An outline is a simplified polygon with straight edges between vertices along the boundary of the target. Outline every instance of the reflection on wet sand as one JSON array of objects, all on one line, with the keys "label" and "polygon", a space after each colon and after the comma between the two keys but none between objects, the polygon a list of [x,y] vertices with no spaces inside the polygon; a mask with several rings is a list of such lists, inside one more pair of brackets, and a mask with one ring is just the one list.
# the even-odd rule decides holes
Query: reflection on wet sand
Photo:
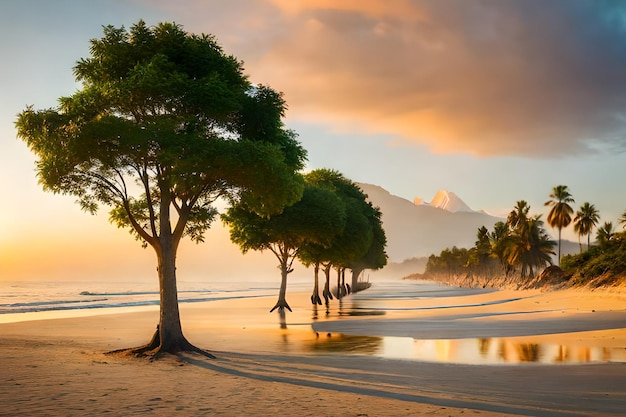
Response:
[{"label": "reflection on wet sand", "polygon": [[[569,345],[554,343],[530,343],[519,337],[503,338],[458,339],[444,340],[413,340],[413,351],[394,355],[393,358],[400,359],[409,359],[426,361],[471,364],[514,364],[531,363],[552,364],[600,362],[626,362],[626,349],[622,347],[596,347]],[[409,338],[389,338],[393,339],[411,339]]]},{"label": "reflection on wet sand", "polygon": [[[527,337],[502,337],[430,340],[432,339],[415,340],[410,337],[368,336],[333,333],[305,333],[301,340],[306,351],[314,353],[352,354],[369,355],[383,358],[448,363],[487,365],[536,363],[545,364],[567,364],[597,362],[626,362],[626,347],[594,347],[571,345],[554,342],[539,343],[529,342]],[[373,315],[385,314],[385,311],[364,309],[356,310],[353,302],[347,306],[342,304],[336,313],[340,317],[344,316]],[[329,315],[329,309],[320,308],[324,313],[318,310],[318,306],[313,306],[313,321],[318,320],[320,314]],[[281,329],[285,329],[285,323],[281,319]]]},{"label": "reflection on wet sand", "polygon": [[[290,354],[303,354],[364,355],[381,358],[414,361],[479,365],[526,364],[541,364],[548,365],[615,362],[626,363],[626,347],[607,340],[607,345],[598,344],[595,334],[583,334],[579,337],[573,337],[573,332],[553,333],[542,333],[527,335],[505,334],[516,326],[525,332],[525,321],[471,321],[476,317],[459,315],[426,316],[428,320],[412,322],[404,317],[412,317],[406,311],[426,308],[412,301],[407,292],[396,289],[392,294],[402,294],[393,298],[383,291],[378,294],[340,299],[338,303],[324,306],[313,305],[286,315],[279,311],[277,322],[273,321],[269,328],[263,326],[247,327],[246,333],[254,330],[273,337],[257,339],[254,349],[261,351],[277,351]],[[501,308],[496,311],[481,312],[483,318],[491,315],[520,314],[514,309]],[[475,326],[481,338],[468,338],[474,333],[464,328],[465,320]],[[478,305],[473,302],[454,302],[455,306]],[[497,302],[490,299],[480,301],[481,305],[492,305]],[[343,323],[341,326],[321,326],[327,322]],[[358,317],[392,315],[388,321],[378,317]],[[447,308],[448,303],[437,303],[438,308]],[[430,329],[434,332],[432,336],[440,339],[424,339],[430,336]],[[423,327],[419,333],[414,330],[417,324]],[[608,327],[612,331],[623,331],[618,328]],[[396,336],[382,336],[396,332]],[[402,334],[402,325],[407,333]],[[447,326],[451,323],[458,327]],[[556,328],[562,332],[563,327]]]},{"label": "reflection on wet sand", "polygon": [[336,353],[356,354],[375,355],[379,352],[383,339],[382,337],[366,336],[356,336],[340,334],[318,334],[314,340],[310,342],[308,348],[313,352]]},{"label": "reflection on wet sand", "polygon": [[304,349],[311,353],[327,353],[353,355],[365,355],[393,359],[448,363],[486,365],[535,363],[546,364],[568,364],[598,362],[619,362],[626,363],[626,348],[593,347],[561,344],[557,343],[530,343],[522,337],[428,340],[415,340],[409,337],[394,337],[362,336],[345,334],[313,333],[301,339]]}]

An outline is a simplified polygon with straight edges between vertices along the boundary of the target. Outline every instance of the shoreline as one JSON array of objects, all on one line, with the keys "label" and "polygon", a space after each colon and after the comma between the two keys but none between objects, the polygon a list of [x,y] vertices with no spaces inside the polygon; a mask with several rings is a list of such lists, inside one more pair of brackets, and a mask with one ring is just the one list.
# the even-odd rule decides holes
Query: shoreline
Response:
[{"label": "shoreline", "polygon": [[[159,312],[147,311],[0,324],[0,366],[5,370],[0,381],[0,410],[9,415],[19,414],[38,415],[122,415],[148,413],[165,414],[183,410],[185,415],[245,415],[412,416],[416,415],[447,416],[470,412],[482,416],[521,415],[557,416],[586,415],[619,415],[626,407],[626,362],[548,365],[542,364],[469,365],[382,357],[375,352],[386,346],[384,332],[398,331],[402,338],[409,338],[426,322],[443,333],[461,330],[470,334],[480,325],[485,329],[527,324],[532,331],[553,330],[562,318],[576,324],[578,331],[537,336],[517,336],[533,340],[537,338],[581,339],[588,344],[610,343],[617,349],[626,350],[626,331],[622,328],[590,330],[588,326],[626,316],[626,295],[579,292],[491,292],[454,297],[446,296],[419,299],[399,297],[392,300],[367,294],[369,290],[342,300],[343,311],[335,301],[327,317],[324,307],[316,310],[307,304],[309,293],[289,294],[294,313],[287,312],[284,322],[279,315],[267,313],[275,297],[252,300],[228,300],[181,305],[182,328],[191,342],[216,354],[216,361],[189,354],[169,356],[153,363],[103,354],[108,351],[144,343],[151,337]],[[342,335],[361,332],[368,332],[359,353],[342,352]],[[311,327],[330,326],[330,338],[315,333]],[[386,314],[359,315],[384,309]],[[494,303],[496,299],[513,301]]]}]

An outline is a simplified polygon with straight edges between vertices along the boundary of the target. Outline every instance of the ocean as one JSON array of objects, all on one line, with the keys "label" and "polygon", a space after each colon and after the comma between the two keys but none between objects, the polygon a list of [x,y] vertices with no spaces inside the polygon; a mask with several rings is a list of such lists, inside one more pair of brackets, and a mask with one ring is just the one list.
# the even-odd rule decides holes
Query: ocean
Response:
[{"label": "ocean", "polygon": [[[99,281],[40,281],[0,282],[0,323],[31,320],[102,314],[107,313],[112,309],[123,309],[158,308],[159,302],[158,284],[155,277],[154,282],[146,281],[131,282]],[[196,303],[232,299],[267,297],[276,297],[279,290],[279,276],[275,282],[265,281],[249,281],[243,280],[193,282],[178,280],[178,296],[180,304]],[[416,286],[414,281],[390,280],[378,282],[370,289],[366,291],[370,306],[381,311],[394,309],[393,300],[426,298],[458,295],[459,289],[424,283]],[[290,292],[310,292],[312,288],[312,278],[294,277],[288,281],[288,300]]]},{"label": "ocean", "polygon": [[[113,309],[117,311],[133,309],[158,308],[159,302],[158,282],[152,282],[105,282],[73,281],[39,281],[5,282],[0,283],[0,323],[7,323],[19,321],[102,314],[106,313]],[[232,282],[178,282],[179,303],[183,304],[242,298],[259,297],[277,295],[279,287],[278,283],[236,281]],[[296,288],[305,284],[296,282],[291,285]]]}]

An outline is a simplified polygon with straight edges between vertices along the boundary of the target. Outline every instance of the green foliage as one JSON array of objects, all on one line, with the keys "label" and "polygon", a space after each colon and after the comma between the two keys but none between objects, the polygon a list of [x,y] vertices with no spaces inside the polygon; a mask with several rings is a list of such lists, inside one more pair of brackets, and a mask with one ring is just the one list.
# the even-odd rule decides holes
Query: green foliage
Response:
[{"label": "green foliage", "polygon": [[386,265],[387,257],[385,252],[386,238],[382,223],[380,210],[367,201],[367,197],[357,185],[335,170],[317,169],[305,175],[307,182],[331,190],[337,194],[346,208],[346,223],[342,232],[336,235],[331,245],[324,247],[314,244],[304,245],[300,253],[300,258],[305,264],[326,263],[332,263],[334,266],[362,270],[367,268],[378,269]]},{"label": "green foliage", "polygon": [[595,246],[580,254],[564,256],[561,263],[561,267],[567,274],[572,276],[571,280],[572,284],[585,285],[589,284],[600,285],[613,281],[622,280],[626,273],[626,232],[620,232],[613,235],[611,239],[599,246]]},{"label": "green foliage", "polygon": [[499,222],[494,225],[494,230],[490,233],[486,227],[479,228],[477,232],[477,240],[474,247],[470,249],[460,249],[455,247],[443,250],[439,256],[431,255],[426,266],[426,273],[455,275],[472,273],[483,274],[493,274],[495,258],[499,261],[500,269],[496,273],[503,273],[507,275],[515,269],[519,267],[521,278],[533,277],[536,270],[551,263],[551,256],[556,243],[549,239],[539,215],[529,217],[528,213],[530,208],[525,201],[519,200],[505,222]]},{"label": "green foliage", "polygon": [[445,274],[454,275],[469,272],[467,267],[470,255],[470,250],[463,248],[460,249],[455,246],[451,249],[444,249],[439,256],[434,255],[434,254],[429,257],[426,267],[426,274]]},{"label": "green foliage", "polygon": [[615,234],[614,227],[612,222],[605,222],[597,231],[596,238],[600,246],[607,246],[613,239]]},{"label": "green foliage", "polygon": [[[252,86],[244,74],[241,62],[225,53],[213,36],[189,34],[173,23],[162,23],[150,28],[141,20],[129,29],[106,26],[102,39],[91,39],[90,58],[81,59],[74,68],[74,74],[83,87],[71,96],[60,98],[58,108],[38,111],[29,106],[17,118],[18,135],[37,156],[37,174],[44,190],[76,196],[82,208],[93,213],[102,205],[110,207],[110,220],[118,226],[128,228],[138,239],[157,248],[160,237],[172,230],[176,242],[185,235],[199,243],[217,213],[211,204],[222,196],[234,203],[243,202],[256,213],[265,216],[281,212],[284,206],[299,200],[303,189],[302,177],[294,174],[303,167],[306,155],[294,132],[286,129],[282,121],[286,106],[281,94],[264,85]],[[176,225],[170,226],[170,211],[176,211]]]},{"label": "green foliage", "polygon": [[346,210],[338,196],[330,190],[307,184],[300,200],[292,205],[285,208],[281,213],[267,217],[258,215],[245,204],[238,204],[228,209],[226,213],[222,215],[222,220],[229,225],[231,240],[238,245],[244,253],[250,250],[271,250],[278,256],[286,251],[296,251],[306,243],[314,243],[323,247],[330,245],[334,237],[342,231],[346,223]]}]

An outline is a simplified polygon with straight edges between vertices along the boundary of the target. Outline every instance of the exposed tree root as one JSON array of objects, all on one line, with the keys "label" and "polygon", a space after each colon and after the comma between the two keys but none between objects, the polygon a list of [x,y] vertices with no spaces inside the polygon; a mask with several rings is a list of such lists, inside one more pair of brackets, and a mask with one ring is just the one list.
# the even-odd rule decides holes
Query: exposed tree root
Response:
[{"label": "exposed tree root", "polygon": [[137,347],[114,350],[106,353],[106,354],[115,355],[141,357],[147,358],[151,361],[157,360],[166,354],[176,354],[182,352],[192,352],[197,353],[208,358],[215,359],[215,356],[208,352],[195,346],[182,337],[182,339],[169,344],[169,346],[162,346],[160,343],[160,336],[159,327],[157,326],[155,333],[149,343],[145,345]]},{"label": "exposed tree root", "polygon": [[325,288],[323,291],[323,296],[325,300],[325,302],[328,306],[329,300],[333,300],[333,298],[332,294],[328,288]]},{"label": "exposed tree root", "polygon": [[322,302],[320,297],[318,293],[313,293],[313,295],[311,297],[311,301],[313,305],[322,305]]},{"label": "exposed tree root", "polygon": [[276,310],[277,308],[280,311],[284,310],[285,308],[291,312],[292,312],[292,310],[285,300],[279,300],[276,304],[270,311],[270,313]]}]

